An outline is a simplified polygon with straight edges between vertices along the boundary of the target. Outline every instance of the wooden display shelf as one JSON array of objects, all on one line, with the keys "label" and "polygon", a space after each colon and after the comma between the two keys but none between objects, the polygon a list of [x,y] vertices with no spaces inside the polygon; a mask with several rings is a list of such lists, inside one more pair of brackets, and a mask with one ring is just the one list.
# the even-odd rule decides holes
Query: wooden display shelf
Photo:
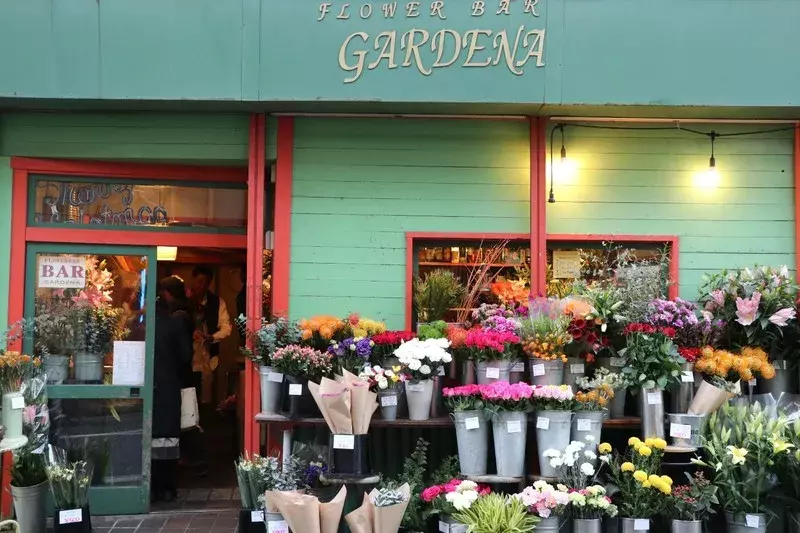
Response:
[{"label": "wooden display shelf", "polygon": [[465,263],[437,262],[419,262],[417,266],[430,267],[478,267],[485,266],[501,268],[520,267],[525,266],[525,263],[481,263],[477,262]]},{"label": "wooden display shelf", "polygon": [[488,475],[472,476],[468,475],[463,477],[468,480],[483,484],[519,484],[524,483],[525,478],[524,476],[516,477],[510,477],[494,475]]},{"label": "wooden display shelf", "polygon": [[[448,416],[442,416],[422,421],[418,421],[407,419],[399,419],[391,421],[383,419],[379,417],[373,417],[369,427],[449,427],[453,426],[453,420]],[[324,425],[326,421],[322,418],[316,418],[294,419],[278,414],[270,414],[260,413],[255,416],[256,422],[265,424],[276,423],[290,425]],[[603,426],[607,428],[614,428],[633,427],[641,424],[641,419],[636,417],[628,417],[624,418],[608,420],[604,421]],[[529,418],[529,424],[534,421]]]}]

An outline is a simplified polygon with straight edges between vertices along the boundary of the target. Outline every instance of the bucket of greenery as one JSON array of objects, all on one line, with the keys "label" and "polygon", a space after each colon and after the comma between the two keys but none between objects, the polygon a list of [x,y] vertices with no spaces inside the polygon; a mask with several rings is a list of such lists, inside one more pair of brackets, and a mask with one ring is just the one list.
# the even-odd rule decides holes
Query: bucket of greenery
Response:
[{"label": "bucket of greenery", "polygon": [[266,517],[265,513],[275,511],[265,500],[265,492],[270,491],[293,491],[301,488],[303,471],[300,461],[292,457],[281,468],[281,461],[276,457],[264,457],[257,455],[250,456],[244,455],[235,464],[236,475],[241,498],[242,509],[239,514],[238,533],[266,533]]},{"label": "bucket of greenery", "polygon": [[528,508],[520,499],[496,493],[490,493],[478,498],[470,507],[456,513],[452,516],[461,524],[465,524],[471,533],[532,533],[540,519],[528,512]]},{"label": "bucket of greenery", "polygon": [[93,465],[87,461],[72,462],[68,460],[66,451],[49,445],[45,457],[45,470],[50,484],[55,506],[53,518],[53,527],[54,533],[91,533],[91,516],[89,508],[88,493],[93,473]]},{"label": "bucket of greenery", "polygon": [[463,301],[466,291],[463,284],[453,272],[443,269],[437,269],[426,274],[424,278],[420,277],[415,278],[413,286],[414,294],[414,301],[417,311],[418,325],[446,319],[449,312]]},{"label": "bucket of greenery", "polygon": [[43,363],[49,384],[62,384],[69,378],[69,369],[70,355],[74,347],[75,330],[70,314],[64,304],[59,298],[49,302],[41,302],[37,299],[36,303],[35,336],[35,349],[43,355]]},{"label": "bucket of greenery", "polygon": [[12,471],[11,490],[16,518],[21,530],[27,533],[46,533],[46,504],[48,485],[48,481],[44,466],[44,456],[40,453],[32,453],[28,445],[19,451],[14,453]]}]

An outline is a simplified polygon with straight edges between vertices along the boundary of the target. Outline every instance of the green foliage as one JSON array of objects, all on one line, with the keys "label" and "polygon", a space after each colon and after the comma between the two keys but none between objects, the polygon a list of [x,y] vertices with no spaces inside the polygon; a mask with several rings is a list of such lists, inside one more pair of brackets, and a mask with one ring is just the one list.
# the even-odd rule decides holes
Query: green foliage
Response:
[{"label": "green foliage", "polygon": [[480,498],[467,509],[457,513],[452,517],[459,522],[468,526],[469,533],[532,533],[539,519],[529,512],[521,500],[494,493],[492,493]]},{"label": "green foliage", "polygon": [[31,487],[47,481],[47,475],[45,469],[44,455],[31,453],[28,447],[24,447],[21,452],[14,452],[12,469],[11,474],[12,477],[11,484],[16,487]]},{"label": "green foliage", "polygon": [[438,320],[429,324],[424,324],[419,327],[418,338],[422,340],[446,338],[447,323],[441,320]]},{"label": "green foliage", "polygon": [[430,475],[429,482],[426,486],[444,484],[460,476],[460,466],[457,454],[452,456],[446,457],[435,471]]},{"label": "green foliage", "polygon": [[681,370],[684,359],[679,355],[677,347],[670,337],[659,331],[651,333],[639,332],[631,332],[626,337],[626,347],[618,352],[625,357],[626,363],[621,372],[637,386],[647,388],[652,388],[656,387],[663,390],[672,385],[680,382]]},{"label": "green foliage", "polygon": [[437,269],[426,275],[424,279],[416,277],[414,281],[414,296],[419,315],[419,322],[430,322],[444,319],[448,311],[463,301],[466,291],[464,286],[451,270]]}]

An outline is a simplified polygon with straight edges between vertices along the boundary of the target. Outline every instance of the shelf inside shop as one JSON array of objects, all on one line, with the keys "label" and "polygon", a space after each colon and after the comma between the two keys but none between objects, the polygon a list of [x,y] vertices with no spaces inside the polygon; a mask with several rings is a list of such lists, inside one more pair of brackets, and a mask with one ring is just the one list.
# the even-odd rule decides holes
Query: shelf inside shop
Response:
[{"label": "shelf inside shop", "polygon": [[512,477],[493,475],[482,475],[476,476],[472,475],[468,475],[463,477],[468,480],[483,484],[519,484],[524,482],[525,478],[521,476],[519,477]]},{"label": "shelf inside shop", "polygon": [[426,266],[437,267],[480,267],[484,266],[504,268],[517,267],[525,266],[525,263],[493,263],[489,264],[479,263],[462,263],[440,262],[419,262],[418,265],[422,267]]},{"label": "shelf inside shop", "polygon": [[[373,418],[369,427],[449,427],[453,426],[453,420],[448,416],[443,416],[421,421],[406,419],[386,420],[379,417]],[[290,418],[280,414],[273,414],[261,413],[254,416],[257,423],[278,423],[290,425],[324,425],[326,421],[322,418]],[[627,417],[625,418],[608,420],[604,421],[603,427],[631,427],[641,425],[641,419],[637,417]]]}]

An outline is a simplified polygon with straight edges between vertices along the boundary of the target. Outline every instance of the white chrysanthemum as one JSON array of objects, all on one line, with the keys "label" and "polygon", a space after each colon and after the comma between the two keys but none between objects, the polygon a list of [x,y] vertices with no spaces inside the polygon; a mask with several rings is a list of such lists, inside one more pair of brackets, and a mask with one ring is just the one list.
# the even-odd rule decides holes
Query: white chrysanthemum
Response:
[{"label": "white chrysanthemum", "polygon": [[431,367],[426,364],[420,366],[419,371],[423,374],[427,375],[431,373]]},{"label": "white chrysanthemum", "polygon": [[558,468],[562,466],[563,466],[564,462],[560,457],[555,457],[550,459],[550,466],[554,468]]},{"label": "white chrysanthemum", "polygon": [[548,449],[543,453],[544,457],[550,458],[557,457],[561,455],[559,451],[554,449]]},{"label": "white chrysanthemum", "polygon": [[589,459],[592,460],[596,459],[598,457],[597,456],[593,451],[589,450],[585,450],[584,452],[584,456]]},{"label": "white chrysanthemum", "polygon": [[587,462],[588,463],[583,463],[580,468],[581,472],[585,475],[587,476],[591,476],[595,474],[595,469],[593,465],[592,464]]},{"label": "white chrysanthemum", "polygon": [[420,361],[415,359],[411,359],[407,364],[408,368],[413,371],[420,370],[420,369],[422,365]]}]

